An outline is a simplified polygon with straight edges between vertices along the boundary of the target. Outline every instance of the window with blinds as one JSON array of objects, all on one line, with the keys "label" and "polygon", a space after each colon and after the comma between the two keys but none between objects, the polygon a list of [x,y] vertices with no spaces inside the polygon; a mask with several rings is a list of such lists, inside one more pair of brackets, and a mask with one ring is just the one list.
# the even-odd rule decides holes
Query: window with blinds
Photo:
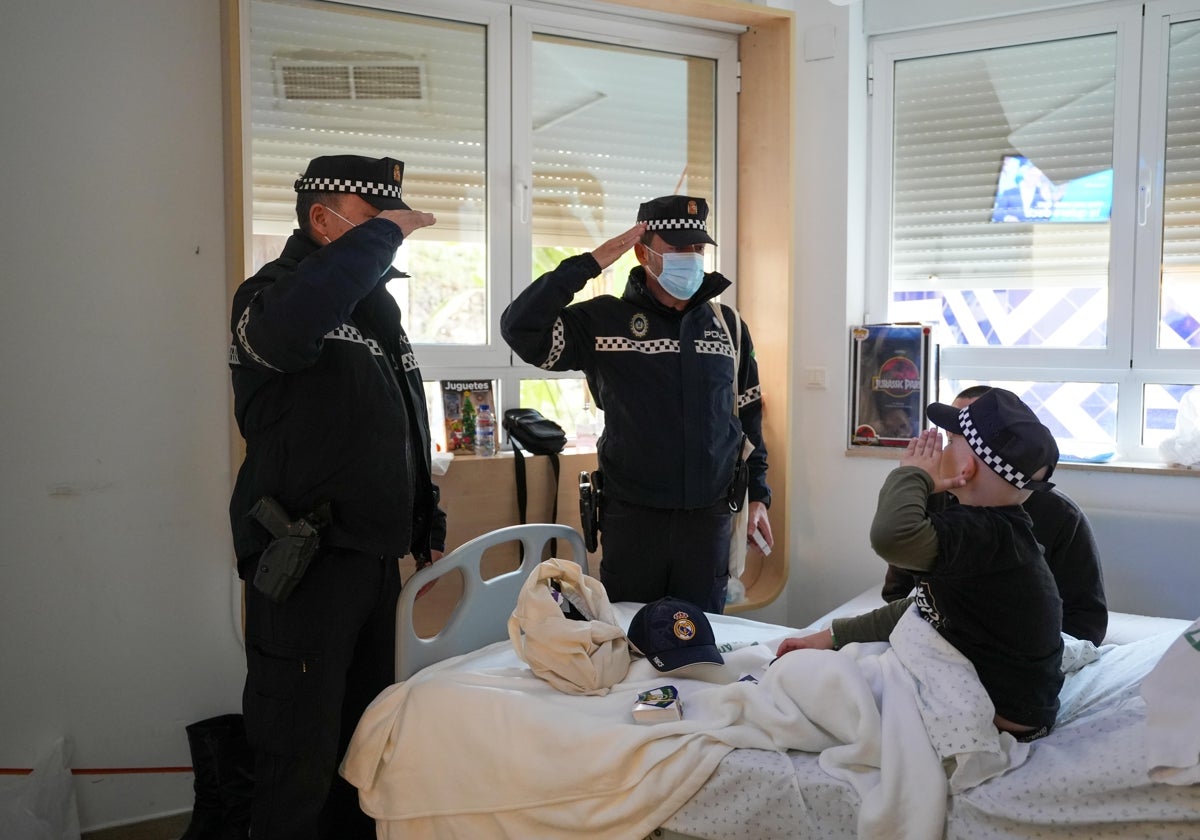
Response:
[{"label": "window with blinds", "polygon": [[[728,25],[629,16],[624,8],[564,8],[523,0],[463,0],[434,4],[405,0],[248,0],[250,22],[245,77],[254,270],[278,255],[296,223],[294,182],[316,155],[392,156],[405,162],[402,196],[413,209],[434,213],[438,221],[407,240],[397,253],[396,267],[410,276],[389,282],[427,378],[493,379],[502,405],[538,404],[568,429],[587,400],[583,381],[532,369],[515,360],[498,333],[499,314],[516,293],[567,256],[592,249],[633,225],[641,201],[681,192],[708,197],[714,236],[736,228],[720,209],[736,195],[736,34]],[[621,293],[634,257],[626,255],[580,294]],[[737,247],[731,240],[721,252],[733,265]],[[718,172],[718,148],[728,164]]]},{"label": "window with blinds", "polygon": [[891,211],[874,215],[872,268],[886,276],[874,284],[887,298],[877,303],[890,320],[932,323],[940,348],[941,398],[948,400],[964,386],[992,383],[1016,390],[1054,431],[1066,458],[1157,460],[1157,446],[1173,432],[1180,403],[1200,379],[1200,239],[1200,5],[1194,0],[1162,0],[1145,4],[1107,4],[1102,15],[1088,11],[1014,16],[997,21],[876,38],[872,53],[877,83],[871,113],[888,127],[873,136],[888,147],[872,155],[890,177],[873,187],[872,200]]},{"label": "window with blinds", "polygon": [[[939,309],[943,326],[940,343],[1004,346],[1104,346],[1110,235],[1108,217],[1084,223],[1053,223],[1053,207],[1073,180],[1112,171],[1116,45],[1115,33],[970,52],[908,59],[895,65],[891,282],[898,303]],[[1039,172],[1045,187],[1018,173],[1020,187],[1005,179],[1005,161],[1023,161],[1022,168]],[[1017,194],[1017,213],[1004,216],[994,212],[1007,187]]]}]

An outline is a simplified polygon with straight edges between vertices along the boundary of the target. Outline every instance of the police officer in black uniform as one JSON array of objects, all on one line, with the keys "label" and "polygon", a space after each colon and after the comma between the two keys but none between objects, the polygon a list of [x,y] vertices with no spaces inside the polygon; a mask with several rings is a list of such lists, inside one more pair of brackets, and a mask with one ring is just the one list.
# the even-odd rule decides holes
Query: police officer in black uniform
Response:
[{"label": "police officer in black uniform", "polygon": [[[732,520],[729,492],[745,434],[754,447],[749,462],[749,530],[774,545],[768,515],[767,454],[763,441],[761,392],[750,333],[733,309],[721,304],[719,317],[710,302],[731,284],[721,274],[703,272],[704,246],[717,244],[707,233],[708,204],[703,198],[673,194],[642,203],[636,226],[587,253],[564,260],[557,268],[534,281],[501,315],[502,336],[523,360],[548,370],[583,370],[598,406],[605,411],[605,428],[596,448],[603,481],[601,579],[611,600],[649,602],[671,594],[717,614],[724,610]],[[572,304],[573,296],[632,246],[638,261],[620,298],[606,295]],[[741,334],[736,353],[732,342]]]},{"label": "police officer in black uniform", "polygon": [[246,582],[246,650],[248,673],[242,702],[247,733],[255,758],[251,834],[257,840],[375,837],[374,821],[360,812],[355,789],[337,775],[338,766],[363,709],[394,680],[394,611],[400,587],[399,558],[412,552],[420,567],[442,555],[446,525],[431,478],[429,428],[420,373],[387,282],[403,275],[391,266],[398,248],[412,232],[435,223],[434,215],[410,209],[401,197],[403,162],[340,154],[315,158],[296,184],[298,225],[279,256],[238,288],[232,305],[230,357],[237,423],[246,441],[246,455],[229,506],[239,572]]}]

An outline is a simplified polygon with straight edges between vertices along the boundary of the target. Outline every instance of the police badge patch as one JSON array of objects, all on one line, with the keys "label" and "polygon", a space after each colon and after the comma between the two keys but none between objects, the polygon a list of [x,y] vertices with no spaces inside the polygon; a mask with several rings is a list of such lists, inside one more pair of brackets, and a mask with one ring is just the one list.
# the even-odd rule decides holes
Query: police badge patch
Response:
[{"label": "police badge patch", "polygon": [[643,313],[637,313],[631,318],[629,326],[631,334],[637,338],[643,338],[648,334],[649,326],[648,317]]}]

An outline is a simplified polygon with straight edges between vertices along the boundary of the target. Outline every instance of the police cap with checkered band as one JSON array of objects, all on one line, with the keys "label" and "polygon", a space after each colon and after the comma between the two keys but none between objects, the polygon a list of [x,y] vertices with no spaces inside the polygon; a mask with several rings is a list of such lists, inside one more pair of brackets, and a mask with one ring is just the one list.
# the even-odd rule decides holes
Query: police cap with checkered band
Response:
[{"label": "police cap with checkered band", "polygon": [[293,185],[297,192],[345,193],[357,194],[369,204],[381,210],[412,209],[400,198],[404,166],[402,161],[386,157],[376,158],[354,155],[319,156],[311,160],[305,172]]},{"label": "police cap with checkered band", "polygon": [[706,221],[709,210],[706,199],[680,195],[671,195],[653,199],[640,205],[636,222],[645,224],[647,232],[657,234],[672,247],[682,247],[697,244],[718,244],[707,234]]},{"label": "police cap with checkered band", "polygon": [[[995,472],[1015,487],[1027,490],[1050,490],[1054,485],[1049,480],[1058,461],[1059,451],[1052,433],[1016,394],[1002,388],[992,388],[962,409],[937,402],[928,406],[928,418],[937,426],[955,434],[961,434],[974,452]],[[1041,480],[1034,480],[1032,476],[1044,466],[1047,470]]]}]

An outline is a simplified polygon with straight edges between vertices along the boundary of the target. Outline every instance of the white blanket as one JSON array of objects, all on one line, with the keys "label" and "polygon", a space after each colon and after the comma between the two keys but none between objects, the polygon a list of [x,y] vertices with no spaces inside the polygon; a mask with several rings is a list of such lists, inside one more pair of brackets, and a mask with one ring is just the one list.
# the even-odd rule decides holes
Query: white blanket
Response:
[{"label": "white blanket", "polygon": [[[825,771],[852,784],[861,798],[858,833],[861,838],[927,838],[943,834],[948,786],[963,790],[1024,760],[1027,748],[991,726],[993,711],[969,663],[912,612],[898,624],[892,645],[850,645],[840,651],[795,651],[764,670],[780,638],[730,638],[723,623],[713,622],[720,642],[762,642],[726,653],[726,665],[700,675],[724,681],[720,686],[693,677],[693,669],[662,676],[641,659],[611,694],[601,697],[565,696],[531,675],[504,643],[435,666],[381,694],[360,720],[341,772],[359,788],[362,808],[379,821],[380,838],[504,837],[638,839],[656,828],[695,793],[730,749],[743,748],[816,752]],[[677,686],[684,701],[684,720],[653,725],[634,724],[631,709],[636,693],[669,683]],[[760,682],[729,682],[742,673],[761,674]]]}]

